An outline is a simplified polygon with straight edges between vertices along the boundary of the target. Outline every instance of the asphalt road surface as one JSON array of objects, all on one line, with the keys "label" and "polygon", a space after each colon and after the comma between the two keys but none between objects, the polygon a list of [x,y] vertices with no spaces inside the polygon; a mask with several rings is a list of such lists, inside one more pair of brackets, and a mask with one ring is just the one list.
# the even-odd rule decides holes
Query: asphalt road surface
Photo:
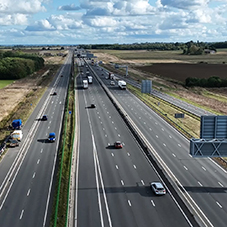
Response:
[{"label": "asphalt road surface", "polygon": [[126,90],[120,90],[117,86],[110,86],[110,80],[104,79],[107,74],[101,75],[101,70],[94,66],[93,68],[123,107],[127,113],[138,127],[156,151],[160,157],[165,163],[181,185],[178,189],[179,191],[183,190],[185,194],[187,193],[195,203],[191,206],[203,213],[201,225],[222,227],[226,226],[227,220],[227,198],[226,194],[227,186],[226,171],[216,164],[213,160],[208,158],[200,159],[192,158],[189,154],[189,141],[186,139],[177,131],[156,114],[136,97]]},{"label": "asphalt road surface", "polygon": [[[0,165],[1,179],[0,223],[0,226],[9,227],[13,226],[18,227],[33,226],[31,227],[49,226],[52,195],[53,178],[55,169],[55,165],[61,129],[66,96],[67,92],[67,87],[70,76],[70,70],[73,52],[71,50],[66,58],[65,64],[61,68],[48,89],[45,93],[31,116],[23,127],[24,137],[19,148],[15,150],[10,149]],[[50,132],[56,132],[56,141],[53,143],[48,142],[47,138]],[[44,114],[48,116],[48,121],[40,121],[40,119]],[[51,95],[56,91],[58,95]],[[15,168],[8,168],[11,166]]]},{"label": "asphalt road surface", "polygon": [[[186,226],[190,226],[190,222],[174,201],[169,190],[165,196],[155,196],[148,184],[153,181],[160,181],[159,177],[143,153],[117,111],[94,77],[93,83],[89,85],[88,89],[82,89],[82,80],[86,78],[86,73],[87,69],[84,65],[83,71],[77,79],[77,87],[79,107],[79,126],[80,130],[79,137],[78,165],[77,174],[78,177],[76,191],[76,207],[75,226],[97,227],[102,226],[125,226],[136,227],[155,226],[159,227]],[[113,145],[119,139],[123,144],[123,149],[115,149]],[[96,104],[96,108],[89,108],[92,103]]]}]

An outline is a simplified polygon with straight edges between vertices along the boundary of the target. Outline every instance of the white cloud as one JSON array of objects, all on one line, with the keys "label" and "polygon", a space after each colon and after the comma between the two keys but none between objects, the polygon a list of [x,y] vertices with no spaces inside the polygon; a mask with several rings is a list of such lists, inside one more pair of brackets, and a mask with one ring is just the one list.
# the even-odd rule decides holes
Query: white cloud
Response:
[{"label": "white cloud", "polygon": [[[53,13],[53,0],[4,0],[0,0],[0,23],[1,27],[0,36],[1,41],[5,35],[5,40],[10,42],[10,39],[24,42],[27,36],[38,42],[68,43],[68,41],[78,43],[113,43],[117,42],[124,43],[136,42],[171,41],[184,41],[206,39],[214,40],[217,39],[226,40],[227,33],[225,28],[227,24],[227,0],[220,1],[216,0],[144,0],[81,0],[79,5],[64,3],[66,4],[55,8],[56,14]],[[51,9],[44,14],[39,14],[47,9]]]},{"label": "white cloud", "polygon": [[6,26],[14,24],[15,25],[26,25],[28,20],[27,16],[26,15],[17,13],[18,14],[8,15],[4,14],[0,14],[0,25],[2,26]]},{"label": "white cloud", "polygon": [[75,4],[72,4],[70,5],[59,6],[58,9],[58,10],[62,10],[69,11],[79,10],[82,8],[79,6],[75,6]]},{"label": "white cloud", "polygon": [[52,31],[57,29],[52,25],[51,24],[48,20],[44,19],[46,20],[41,20],[36,22],[32,25],[27,26],[26,30],[29,31]]},{"label": "white cloud", "polygon": [[87,24],[92,27],[110,27],[117,26],[118,23],[117,22],[115,19],[108,17],[96,17],[92,18],[88,18],[90,19],[88,20],[85,19],[86,23]]},{"label": "white cloud", "polygon": [[31,14],[39,12],[43,12],[46,10],[44,6],[42,4],[43,0],[31,0],[33,1],[25,0],[0,0],[0,13],[8,14],[12,14],[11,15],[15,13]]},{"label": "white cloud", "polygon": [[28,26],[27,26],[26,30],[28,31],[32,31],[51,30],[65,30],[82,28],[83,24],[81,20],[77,17],[82,14],[79,14],[73,13],[75,14],[56,15],[53,15],[48,18],[48,19],[37,21],[35,23]]},{"label": "white cloud", "polygon": [[203,7],[208,5],[206,4],[208,4],[210,0],[160,0],[159,3],[160,5],[160,2],[162,6],[166,6],[182,9],[189,9]]}]

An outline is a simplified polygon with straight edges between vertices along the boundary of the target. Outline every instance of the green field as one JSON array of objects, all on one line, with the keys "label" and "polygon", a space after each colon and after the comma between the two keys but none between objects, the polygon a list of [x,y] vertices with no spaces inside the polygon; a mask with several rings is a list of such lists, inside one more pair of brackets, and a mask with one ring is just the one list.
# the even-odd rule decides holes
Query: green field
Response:
[{"label": "green field", "polygon": [[113,55],[121,59],[126,60],[150,60],[177,60],[192,63],[205,62],[213,64],[223,64],[223,62],[227,63],[226,59],[227,53],[227,49],[219,49],[218,48],[217,53],[213,54],[193,55],[184,55],[182,54],[182,50],[174,51],[156,51],[136,50],[90,50],[95,56],[95,53],[105,53]]},{"label": "green field", "polygon": [[0,89],[1,89],[14,82],[14,80],[0,80]]}]

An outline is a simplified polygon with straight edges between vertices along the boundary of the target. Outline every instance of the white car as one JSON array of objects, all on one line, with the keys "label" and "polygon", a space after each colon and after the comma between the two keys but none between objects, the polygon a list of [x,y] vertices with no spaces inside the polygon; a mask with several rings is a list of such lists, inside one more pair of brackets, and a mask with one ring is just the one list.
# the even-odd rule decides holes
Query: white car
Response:
[{"label": "white car", "polygon": [[116,82],[112,81],[111,80],[110,85],[114,85],[113,86],[116,84],[114,83]]},{"label": "white car", "polygon": [[153,192],[157,195],[165,195],[166,194],[166,190],[165,189],[161,182],[154,182],[150,183],[150,186]]}]

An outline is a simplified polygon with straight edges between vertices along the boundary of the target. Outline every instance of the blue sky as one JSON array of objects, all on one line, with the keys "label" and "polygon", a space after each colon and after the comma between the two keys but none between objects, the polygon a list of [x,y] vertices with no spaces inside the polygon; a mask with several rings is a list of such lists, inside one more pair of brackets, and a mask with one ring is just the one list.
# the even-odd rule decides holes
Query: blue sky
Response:
[{"label": "blue sky", "polygon": [[17,45],[32,44],[36,45],[55,44],[97,44],[159,42],[187,42],[191,40],[208,42],[227,41],[227,0],[124,0],[75,0],[15,0],[0,0],[0,45]]}]

